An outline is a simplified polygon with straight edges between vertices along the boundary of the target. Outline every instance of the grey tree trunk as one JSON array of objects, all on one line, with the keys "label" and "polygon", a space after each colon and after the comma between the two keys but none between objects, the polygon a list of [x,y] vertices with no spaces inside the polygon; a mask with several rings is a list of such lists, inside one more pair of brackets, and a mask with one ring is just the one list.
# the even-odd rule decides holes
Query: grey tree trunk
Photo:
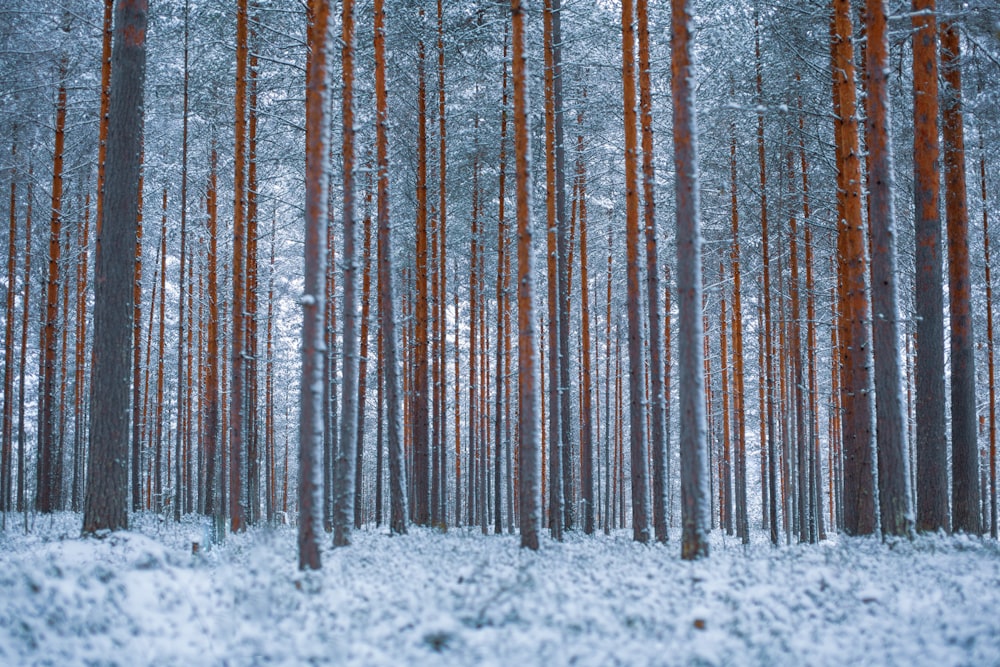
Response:
[{"label": "grey tree trunk", "polygon": [[84,533],[128,528],[128,482],[130,379],[134,270],[134,253],[137,224],[146,49],[145,39],[148,7],[146,0],[119,0],[117,5],[113,51],[105,203],[95,270],[94,343],[91,397],[91,451],[88,463],[83,528]]}]

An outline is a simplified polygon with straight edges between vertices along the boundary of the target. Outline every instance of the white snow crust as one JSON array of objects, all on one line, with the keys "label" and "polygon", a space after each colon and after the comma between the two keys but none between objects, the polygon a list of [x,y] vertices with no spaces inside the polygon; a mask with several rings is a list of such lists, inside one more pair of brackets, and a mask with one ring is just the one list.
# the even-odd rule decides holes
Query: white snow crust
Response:
[{"label": "white snow crust", "polygon": [[195,665],[764,665],[1000,665],[1000,546],[986,538],[933,536],[886,544],[874,538],[837,538],[816,546],[769,547],[760,534],[749,548],[713,532],[711,558],[693,563],[680,561],[677,537],[667,546],[642,546],[630,541],[630,530],[591,537],[569,532],[564,544],[545,539],[538,554],[519,548],[517,536],[482,536],[478,530],[453,529],[447,533],[415,528],[400,538],[375,529],[355,531],[353,547],[335,550],[325,547],[321,572],[298,572],[295,527],[256,528],[211,546],[207,524],[163,522],[154,515],[132,515],[133,530],[98,539],[79,537],[80,515],[67,513],[38,518],[27,536],[19,518],[8,517],[7,530],[0,532],[0,665]]}]

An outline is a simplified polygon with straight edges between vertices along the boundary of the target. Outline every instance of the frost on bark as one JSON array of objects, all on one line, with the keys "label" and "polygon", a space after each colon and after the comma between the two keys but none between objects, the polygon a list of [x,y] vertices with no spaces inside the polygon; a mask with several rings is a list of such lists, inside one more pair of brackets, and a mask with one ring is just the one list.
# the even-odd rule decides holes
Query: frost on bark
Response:
[{"label": "frost on bark", "polygon": [[88,463],[83,533],[128,528],[129,380],[131,371],[134,259],[138,204],[146,44],[145,39],[148,6],[146,0],[119,0],[116,10],[109,120],[107,177],[100,242],[104,249],[97,257],[95,269],[94,345],[91,398],[91,451]]},{"label": "frost on bark", "polygon": [[648,0],[637,0],[640,107],[642,137],[643,215],[646,250],[647,308],[649,324],[649,354],[651,402],[651,424],[650,443],[653,468],[652,488],[653,494],[652,510],[656,541],[665,542],[668,538],[667,528],[668,524],[667,512],[668,426],[666,416],[666,401],[664,387],[663,314],[660,302],[660,274],[658,258],[654,195],[655,185],[653,142],[652,91],[648,18]]},{"label": "frost on bark", "polygon": [[842,212],[837,227],[837,253],[839,261],[839,324],[842,424],[844,530],[851,535],[872,534],[875,530],[875,505],[871,367],[870,363],[869,304],[865,277],[867,270],[867,245],[863,226],[860,159],[853,46],[851,40],[852,29],[850,0],[834,0],[831,27],[831,44],[835,117],[835,143],[838,172],[838,210]]},{"label": "frost on bark", "polygon": [[676,184],[677,291],[679,299],[679,337],[678,341],[679,373],[682,539],[682,558],[689,560],[709,556],[708,533],[710,529],[706,424],[705,419],[702,332],[701,237],[700,233],[696,128],[690,36],[690,16],[687,0],[672,0],[671,81],[673,108],[673,135]]},{"label": "frost on bark", "polygon": [[512,75],[514,94],[515,158],[518,244],[517,276],[518,280],[518,396],[519,410],[518,433],[519,494],[521,546],[538,550],[541,521],[541,496],[540,481],[541,473],[539,375],[536,322],[534,309],[535,295],[533,271],[533,228],[531,216],[531,199],[529,114],[526,94],[527,76],[525,26],[526,2],[522,0],[511,0],[512,19]]},{"label": "frost on bark", "polygon": [[326,82],[326,36],[329,13],[329,0],[311,0],[309,9],[310,21],[308,28],[307,46],[310,50],[306,81],[306,170],[304,288],[301,303],[303,308],[302,363],[300,386],[299,459],[299,518],[298,539],[299,569],[320,569],[319,537],[321,533],[322,495],[322,456],[324,432],[323,405],[324,387],[323,376],[325,304],[324,296],[326,268],[326,195],[328,175],[325,160],[329,138],[328,123],[325,116],[327,89]]},{"label": "frost on bark", "polygon": [[565,359],[561,356],[562,330],[566,324],[563,320],[563,293],[560,268],[564,265],[559,239],[564,226],[564,214],[560,206],[562,176],[558,159],[555,87],[555,39],[553,27],[555,11],[552,0],[545,0],[543,12],[543,33],[545,102],[546,209],[547,223],[546,228],[548,307],[547,381],[548,385],[548,463],[549,521],[552,537],[561,541],[566,498],[561,484],[563,461],[562,451],[568,446],[563,430],[562,369]]},{"label": "frost on bark", "polygon": [[241,502],[243,495],[243,445],[244,369],[245,301],[244,266],[246,251],[246,227],[245,223],[246,201],[246,109],[248,38],[247,0],[238,0],[237,6],[235,122],[233,239],[232,260],[232,323],[230,404],[229,489],[229,506],[231,530],[236,533],[245,529],[245,505]]},{"label": "frost on bark", "polygon": [[350,546],[354,514],[354,468],[356,456],[356,432],[358,387],[359,347],[358,277],[360,266],[356,251],[356,227],[354,205],[355,132],[354,123],[354,61],[355,51],[354,0],[345,0],[342,5],[341,55],[342,59],[342,130],[343,192],[344,267],[342,407],[339,444],[334,470],[334,505],[333,512],[334,546]]},{"label": "frost on bark", "polygon": [[378,287],[378,306],[382,327],[381,334],[384,359],[380,359],[380,369],[384,371],[390,486],[390,530],[396,534],[406,534],[408,515],[404,456],[401,438],[402,427],[399,367],[392,265],[388,188],[389,182],[387,128],[387,102],[384,37],[385,37],[383,0],[375,0],[375,27],[374,36],[377,119],[376,157],[377,161]]},{"label": "frost on bark", "polygon": [[867,101],[866,137],[870,161],[868,183],[870,196],[869,213],[871,240],[872,301],[876,402],[876,422],[879,496],[882,535],[907,535],[912,531],[913,519],[909,489],[908,452],[899,329],[895,237],[894,184],[890,125],[890,104],[887,78],[888,54],[885,5],[884,0],[867,0],[865,16],[868,37],[866,53]]}]

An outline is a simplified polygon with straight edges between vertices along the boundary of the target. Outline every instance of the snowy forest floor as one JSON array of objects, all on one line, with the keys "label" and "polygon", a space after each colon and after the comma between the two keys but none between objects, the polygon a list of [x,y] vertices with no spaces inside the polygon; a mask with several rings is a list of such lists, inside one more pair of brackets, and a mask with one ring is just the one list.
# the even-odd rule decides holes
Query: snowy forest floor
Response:
[{"label": "snowy forest floor", "polygon": [[[298,571],[295,528],[256,528],[206,549],[206,525],[162,522],[154,515],[132,516],[133,530],[101,539],[79,539],[80,515],[66,513],[37,518],[26,536],[20,518],[11,516],[0,536],[0,665],[196,665],[617,665],[1000,665],[1000,548],[992,539],[934,536],[886,545],[878,540],[840,537],[816,546],[769,547],[761,533],[748,548],[715,531],[709,560],[681,562],[676,538],[667,546],[637,546],[626,531],[589,538],[571,532],[563,544],[545,540],[538,554],[519,549],[517,536],[483,536],[476,530],[413,530],[407,537],[390,537],[382,531],[359,530],[352,548],[323,551],[323,570],[305,575]],[[192,540],[202,543],[198,554],[191,554]]]}]

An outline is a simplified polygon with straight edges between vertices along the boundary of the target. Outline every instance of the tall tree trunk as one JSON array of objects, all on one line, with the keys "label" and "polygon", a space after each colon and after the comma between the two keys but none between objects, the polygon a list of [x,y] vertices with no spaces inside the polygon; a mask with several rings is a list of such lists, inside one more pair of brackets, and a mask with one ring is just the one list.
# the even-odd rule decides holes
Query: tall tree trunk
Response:
[{"label": "tall tree trunk", "polygon": [[535,550],[539,549],[539,535],[541,521],[539,419],[540,408],[536,320],[534,311],[533,228],[531,216],[531,185],[529,117],[527,98],[527,59],[525,29],[526,4],[524,0],[511,0],[512,19],[512,75],[514,95],[515,159],[518,240],[518,399],[519,411],[518,434],[519,450],[518,461],[521,546]]},{"label": "tall tree trunk", "polygon": [[664,542],[668,540],[666,484],[668,424],[665,417],[666,409],[663,374],[663,353],[662,312],[660,302],[661,289],[659,283],[660,272],[658,258],[654,195],[655,185],[652,108],[652,93],[648,14],[648,0],[636,0],[638,31],[640,110],[642,137],[643,209],[646,248],[647,312],[649,320],[649,355],[652,421],[649,441],[652,451],[653,473],[652,485],[653,495],[653,522],[657,541]]},{"label": "tall tree trunk", "polygon": [[[732,467],[730,410],[731,398],[729,367],[730,363],[729,344],[727,336],[727,304],[724,290],[720,299],[720,354],[722,406],[721,404],[723,433],[722,438],[722,458],[720,466],[720,527],[724,528],[729,536],[734,532],[733,507]],[[720,261],[720,283],[725,283],[725,263]]]},{"label": "tall tree trunk", "polygon": [[[798,538],[800,542],[810,542],[813,518],[810,512],[809,477],[811,449],[809,445],[806,417],[807,400],[804,391],[803,362],[801,345],[802,333],[798,239],[798,221],[793,207],[789,216],[789,247],[790,263],[789,289],[791,314],[788,328],[790,340],[788,352],[791,357],[792,385],[789,389],[794,403],[795,419],[794,437],[796,448],[795,454],[796,464],[796,490],[795,497],[798,525]],[[795,181],[794,153],[789,149],[787,155],[789,197],[794,197]],[[788,137],[791,141],[791,130]]]},{"label": "tall tree trunk", "polygon": [[[138,189],[138,210],[134,262],[135,279],[133,287],[133,326],[132,395],[131,413],[132,417],[131,446],[131,508],[133,512],[140,511],[142,506],[141,491],[141,455],[143,414],[142,369],[141,341],[142,335],[142,263],[143,213],[143,195],[144,181],[142,168],[143,156],[140,160],[140,173]],[[84,312],[86,298],[80,297],[80,314]],[[81,342],[78,338],[78,354],[83,354]],[[84,266],[84,277],[87,272]],[[81,327],[84,320],[81,316]]]},{"label": "tall tree trunk", "polygon": [[321,565],[319,542],[321,533],[322,495],[323,404],[324,332],[325,317],[326,235],[324,227],[327,220],[326,201],[329,173],[326,162],[330,126],[325,116],[327,97],[326,47],[329,16],[329,0],[310,0],[307,47],[310,51],[306,87],[306,172],[304,288],[300,302],[303,308],[303,327],[302,366],[300,386],[299,457],[299,499],[298,544],[300,569],[319,569]]},{"label": "tall tree trunk", "polygon": [[569,340],[570,318],[569,275],[570,271],[568,259],[569,248],[567,233],[569,224],[566,213],[564,121],[562,54],[563,40],[561,30],[562,0],[551,0],[552,26],[552,55],[555,168],[555,192],[557,237],[557,271],[560,314],[559,319],[559,393],[560,397],[561,463],[563,518],[564,529],[569,530],[574,527],[576,507],[570,420],[570,355]]},{"label": "tall tree trunk", "polygon": [[980,168],[980,175],[985,271],[987,318],[987,338],[989,393],[989,497],[990,535],[996,540],[998,534],[996,460],[996,437],[997,433],[996,414],[995,370],[993,313],[989,219],[986,160],[981,129],[979,134]]},{"label": "tall tree trunk", "polygon": [[385,376],[385,397],[387,408],[387,450],[389,458],[390,505],[390,530],[396,534],[405,534],[408,514],[406,488],[406,473],[402,439],[402,432],[399,357],[396,332],[395,295],[393,284],[392,247],[389,211],[389,174],[387,128],[388,110],[386,82],[384,9],[382,0],[375,0],[374,29],[375,71],[377,118],[376,130],[377,158],[378,283],[379,287],[378,308],[381,321],[381,340],[385,357],[380,359],[380,366]]},{"label": "tall tree trunk", "polygon": [[179,523],[181,519],[184,482],[182,472],[182,454],[183,439],[187,429],[182,426],[184,421],[181,417],[185,403],[185,372],[184,333],[186,324],[185,317],[185,291],[186,271],[188,259],[187,254],[187,159],[188,115],[188,5],[186,0],[184,12],[184,31],[183,64],[184,77],[182,99],[181,191],[180,214],[180,235],[179,302],[177,348],[177,361],[178,367],[177,386],[178,427],[174,463],[175,469],[174,520]]},{"label": "tall tree trunk", "polygon": [[[509,49],[509,25],[504,22],[502,74],[502,95],[499,158],[498,217],[498,252],[496,286],[497,320],[495,394],[496,415],[494,440],[497,452],[495,471],[496,498],[494,531],[498,534],[502,533],[501,472],[501,448],[509,455],[513,444],[509,437],[510,425],[509,397],[506,392],[510,350],[508,345],[509,307],[509,248],[507,235],[506,194],[509,81],[507,61]],[[511,487],[507,488],[508,528],[512,530],[512,510]],[[507,481],[512,480],[513,474],[511,467],[512,457],[507,457]]]},{"label": "tall tree trunk", "polygon": [[363,477],[362,473],[365,429],[368,353],[369,349],[368,339],[369,327],[371,280],[371,217],[369,208],[372,199],[370,169],[366,193],[366,212],[363,224],[364,232],[361,319],[361,331],[358,392],[354,503],[354,524],[356,529],[361,529],[363,520],[362,488]]},{"label": "tall tree trunk", "polygon": [[12,146],[11,162],[13,166],[10,175],[9,231],[7,269],[7,291],[5,305],[5,319],[3,389],[4,394],[2,420],[2,461],[0,461],[0,511],[9,512],[12,506],[13,456],[12,437],[13,399],[14,339],[16,274],[17,240],[16,190],[17,174],[16,164],[17,150],[15,141]]},{"label": "tall tree trunk", "polygon": [[118,0],[116,12],[109,119],[108,150],[109,154],[104,215],[99,243],[103,248],[95,263],[94,344],[91,392],[91,450],[88,465],[83,527],[85,533],[128,528],[128,468],[129,440],[128,417],[134,271],[134,248],[136,235],[142,128],[143,88],[146,55],[145,36],[148,8],[145,0]]},{"label": "tall tree trunk", "polygon": [[358,376],[358,275],[360,266],[356,251],[356,229],[354,205],[355,134],[354,123],[354,61],[355,49],[354,0],[345,0],[342,4],[342,94],[343,226],[344,231],[343,368],[343,406],[340,441],[335,468],[334,487],[334,546],[348,546],[351,541],[351,528],[353,519],[354,463],[355,459]]},{"label": "tall tree trunk", "polygon": [[942,92],[942,131],[945,178],[945,206],[948,243],[952,429],[952,506],[954,530],[976,534],[981,533],[979,460],[976,423],[976,388],[974,342],[971,307],[971,296],[962,99],[960,38],[957,27],[949,21],[941,23],[941,70],[945,86]]},{"label": "tall tree trunk", "polygon": [[680,368],[680,439],[682,498],[682,558],[690,560],[708,556],[709,515],[707,452],[703,396],[704,380],[701,371],[701,320],[699,313],[702,299],[701,270],[701,238],[699,216],[697,136],[690,37],[690,13],[686,0],[672,0],[671,60],[674,140],[674,162],[676,173],[677,247],[677,279],[680,302],[679,348]]},{"label": "tall tree trunk", "polygon": [[895,217],[893,196],[894,182],[890,124],[890,103],[887,78],[888,46],[884,0],[867,0],[865,16],[867,35],[866,64],[867,92],[866,103],[866,138],[871,165],[868,180],[870,196],[869,214],[872,252],[872,319],[875,371],[877,449],[880,515],[883,535],[907,536],[914,528],[909,483],[907,434],[905,420],[896,279]]},{"label": "tall tree trunk", "polygon": [[912,0],[913,50],[914,162],[915,292],[917,349],[916,356],[916,377],[917,529],[924,531],[949,530],[947,441],[945,435],[945,377],[940,205],[939,201],[940,183],[938,107],[937,28],[935,0]]},{"label": "tall tree trunk", "polygon": [[[639,209],[636,100],[635,41],[634,9],[632,0],[622,0],[622,13],[623,92],[625,128],[625,159],[628,332],[630,413],[630,440],[633,528],[633,540],[648,543],[650,536],[648,461],[646,438],[644,334],[642,318],[639,252]],[[674,11],[686,14],[686,9],[677,7],[675,2]],[[683,75],[688,75],[685,62]]]},{"label": "tall tree trunk", "polygon": [[[766,406],[766,421],[762,421],[766,426],[767,435],[766,456],[762,455],[762,502],[764,521],[769,527],[772,545],[778,544],[777,485],[776,475],[777,447],[775,440],[775,427],[774,405],[776,401],[772,317],[768,217],[767,180],[764,134],[764,114],[758,114],[757,141],[760,182],[761,224],[763,264],[763,302],[764,328],[763,332],[766,382],[765,394]],[[755,10],[755,37],[756,91],[759,104],[763,104],[763,91],[759,17]],[[762,441],[762,453],[765,448]]]},{"label": "tall tree trunk", "polygon": [[246,529],[246,505],[243,501],[244,421],[245,395],[244,383],[245,369],[245,317],[246,307],[245,284],[246,234],[246,128],[248,33],[247,0],[237,0],[236,63],[234,190],[232,269],[232,323],[230,405],[229,506],[231,531],[238,533]]},{"label": "tall tree trunk", "polygon": [[220,527],[223,509],[218,503],[217,493],[222,489],[218,478],[222,471],[217,472],[220,433],[219,426],[220,409],[219,390],[220,379],[219,366],[219,309],[217,264],[218,258],[217,207],[218,198],[217,185],[217,152],[213,143],[210,160],[209,182],[206,200],[208,226],[207,289],[208,312],[207,337],[205,426],[203,447],[206,470],[206,491],[204,509],[206,515],[214,517],[216,525]]},{"label": "tall tree trunk", "polygon": [[544,80],[545,102],[546,205],[547,282],[548,290],[548,370],[548,398],[547,407],[549,526],[553,539],[562,540],[564,502],[562,479],[562,449],[568,444],[563,441],[560,361],[561,297],[561,275],[559,271],[559,237],[562,223],[559,206],[560,182],[557,158],[554,47],[553,25],[555,12],[552,0],[544,0],[543,17]]},{"label": "tall tree trunk", "polygon": [[37,463],[36,506],[41,513],[50,513],[57,509],[56,491],[61,482],[56,477],[56,419],[55,402],[57,362],[57,333],[60,277],[59,266],[61,253],[63,173],[67,98],[66,81],[66,62],[64,58],[59,65],[60,84],[57,98],[54,155],[51,197],[51,215],[49,241],[49,256],[47,280],[44,325],[42,336],[42,371],[40,403],[39,444]]},{"label": "tall tree trunk", "polygon": [[746,422],[745,411],[744,357],[743,347],[741,268],[739,233],[739,217],[736,162],[736,128],[734,122],[731,126],[730,172],[732,239],[730,254],[733,275],[732,300],[732,353],[734,361],[733,376],[733,428],[736,439],[737,479],[736,490],[736,507],[738,530],[742,542],[747,545],[750,539],[747,500]]},{"label": "tall tree trunk", "polygon": [[807,344],[809,406],[808,411],[810,417],[809,440],[812,451],[812,468],[810,472],[810,484],[812,488],[811,502],[817,539],[826,539],[823,525],[821,463],[819,428],[817,370],[816,352],[817,348],[814,266],[811,215],[809,193],[808,166],[805,149],[805,123],[804,116],[801,112],[802,102],[801,96],[798,101],[800,113],[799,118],[799,147],[802,184],[804,241],[805,249],[806,292]]},{"label": "tall tree trunk", "polygon": [[165,361],[165,309],[167,217],[167,189],[165,185],[162,195],[162,203],[159,257],[159,290],[160,296],[158,318],[156,404],[155,416],[153,421],[155,425],[154,438],[154,482],[153,486],[155,499],[154,509],[157,513],[162,509],[163,495],[162,483],[163,407],[164,403]]},{"label": "tall tree trunk", "polygon": [[440,369],[439,384],[436,388],[435,400],[438,405],[439,423],[436,427],[439,434],[436,438],[440,460],[440,523],[446,526],[447,522],[447,453],[446,438],[448,422],[446,406],[447,402],[447,345],[446,322],[447,268],[446,264],[447,248],[447,209],[446,188],[447,164],[446,143],[445,66],[443,0],[437,1],[438,99],[439,149],[439,199],[438,268],[439,316],[436,321],[438,331],[437,335],[440,345],[438,362]]},{"label": "tall tree trunk", "polygon": [[245,336],[245,430],[247,461],[247,501],[246,510],[248,523],[253,524],[259,522],[260,508],[261,461],[260,450],[260,420],[258,416],[259,377],[258,368],[258,302],[259,278],[258,259],[259,217],[258,210],[259,186],[257,174],[258,80],[258,62],[257,51],[259,18],[256,14],[256,1],[252,6],[255,14],[250,20],[251,27],[249,37],[251,41],[248,57],[249,80],[248,85],[247,190],[245,288],[246,313],[245,320],[246,331]]},{"label": "tall tree trunk", "polygon": [[578,125],[581,129],[578,136],[577,181],[580,252],[581,327],[582,353],[581,411],[580,476],[583,515],[582,521],[585,534],[593,534],[595,530],[595,509],[599,508],[600,503],[595,504],[594,494],[596,482],[599,491],[599,479],[594,478],[594,435],[593,379],[592,374],[590,293],[588,263],[587,173],[586,169],[584,137],[582,129],[583,112],[579,110],[577,118]]},{"label": "tall tree trunk", "polygon": [[843,212],[838,225],[837,246],[839,261],[839,335],[841,362],[841,395],[844,474],[844,529],[850,535],[865,535],[875,532],[875,501],[870,336],[867,324],[870,312],[866,282],[867,264],[864,222],[862,216],[860,154],[857,123],[855,75],[850,0],[833,0],[831,38],[836,147],[838,171],[838,209]]},{"label": "tall tree trunk", "polygon": [[[419,525],[430,525],[430,453],[428,365],[428,297],[429,289],[428,266],[427,191],[427,126],[424,40],[421,35],[418,39],[417,69],[418,87],[417,101],[418,127],[416,178],[416,285],[413,408],[413,446],[414,522]],[[424,26],[424,10],[421,5],[418,26]]]},{"label": "tall tree trunk", "polygon": [[25,259],[22,283],[22,299],[21,332],[19,352],[18,374],[18,439],[16,504],[15,509],[19,512],[25,512],[25,521],[27,521],[28,504],[27,499],[26,456],[26,436],[24,420],[25,414],[25,384],[27,345],[32,287],[31,281],[33,186],[33,170],[30,161],[26,190],[25,237],[24,255]]}]

